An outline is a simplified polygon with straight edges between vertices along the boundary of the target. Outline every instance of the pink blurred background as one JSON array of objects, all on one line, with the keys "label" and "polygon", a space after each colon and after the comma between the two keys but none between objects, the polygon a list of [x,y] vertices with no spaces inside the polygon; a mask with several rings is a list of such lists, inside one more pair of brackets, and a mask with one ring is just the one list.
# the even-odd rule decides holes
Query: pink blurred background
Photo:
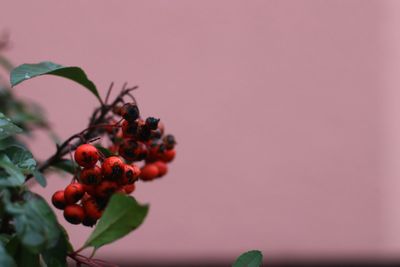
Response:
[{"label": "pink blurred background", "polygon": [[[143,260],[232,260],[244,250],[261,249],[266,258],[306,258],[357,257],[386,258],[399,256],[400,245],[400,3],[393,1],[223,1],[15,1],[1,0],[0,28],[10,30],[13,47],[6,54],[15,64],[30,63],[49,60],[65,65],[82,66],[104,95],[110,82],[114,81],[119,88],[125,81],[140,87],[136,95],[144,114],[159,116],[178,140],[178,155],[167,177],[157,182],[138,185],[137,200],[152,204],[145,223],[138,231],[98,252],[104,258],[131,258]],[[50,120],[61,137],[65,138],[85,127],[90,113],[96,104],[96,99],[76,84],[56,77],[41,77],[14,88],[21,97],[35,100],[45,106]],[[31,145],[38,158],[46,158],[55,148],[45,135],[39,134]],[[73,245],[80,246],[91,232],[81,226],[71,226],[60,219],[70,232]],[[34,187],[49,199],[52,192],[67,185],[69,177],[63,178],[48,176],[49,186],[45,189]]]}]

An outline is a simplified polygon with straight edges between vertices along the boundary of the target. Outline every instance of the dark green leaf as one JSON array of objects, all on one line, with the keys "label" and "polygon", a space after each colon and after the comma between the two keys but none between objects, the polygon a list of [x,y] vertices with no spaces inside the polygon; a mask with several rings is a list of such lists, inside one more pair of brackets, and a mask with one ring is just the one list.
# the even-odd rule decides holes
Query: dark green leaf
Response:
[{"label": "dark green leaf", "polygon": [[41,172],[35,169],[32,174],[33,174],[33,175],[36,180],[42,187],[46,187],[47,183],[46,179]]},{"label": "dark green leaf", "polygon": [[17,67],[11,71],[10,80],[12,87],[26,80],[39,76],[47,74],[54,75],[66,78],[74,81],[84,86],[91,92],[101,101],[99,94],[93,82],[89,80],[85,73],[81,68],[72,66],[71,67],[67,67],[57,64],[50,62],[43,62],[36,64],[24,64]]},{"label": "dark green leaf", "polygon": [[96,148],[106,157],[114,156],[114,155],[109,149],[102,147],[104,146],[99,145],[95,145]]},{"label": "dark green leaf", "polygon": [[232,266],[235,267],[258,267],[262,265],[263,257],[262,253],[260,251],[256,250],[252,250],[245,253],[244,253],[237,258],[235,262]]},{"label": "dark green leaf", "polygon": [[2,243],[0,243],[0,266],[12,267],[16,267],[17,266],[15,262],[12,257],[8,254]]},{"label": "dark green leaf", "polygon": [[14,217],[14,224],[17,235],[22,244],[31,250],[32,252],[37,253],[44,249],[48,249],[52,248],[56,245],[61,234],[55,215],[44,199],[37,195],[30,192],[25,192],[23,196],[25,202],[19,203],[14,203],[10,201],[9,196],[4,198],[7,213]]},{"label": "dark green leaf", "polygon": [[12,123],[10,119],[4,116],[4,114],[0,112],[0,139],[3,139],[13,135],[17,133],[21,133],[22,131],[19,127]]},{"label": "dark green leaf", "polygon": [[0,185],[7,186],[19,186],[23,184],[25,180],[25,176],[24,175],[16,165],[12,162],[11,161],[6,154],[4,154],[0,153],[0,166],[3,170],[0,169]]},{"label": "dark green leaf", "polygon": [[68,240],[68,237],[66,231],[61,227],[63,226],[59,225],[61,232],[60,238],[58,240],[57,244],[53,248],[46,250],[42,252],[42,256],[44,261],[48,267],[66,267],[67,265],[67,260],[66,262],[67,254],[68,252],[72,252],[72,247]]},{"label": "dark green leaf", "polygon": [[51,165],[51,166],[69,173],[74,174],[77,167],[77,165],[76,163],[72,161],[67,159],[63,159]]},{"label": "dark green leaf", "polygon": [[14,165],[15,165],[22,170],[25,174],[32,173],[35,169],[36,165],[36,161],[33,159],[33,155],[26,149],[21,146],[13,145],[8,147],[3,151],[5,152]]},{"label": "dark green leaf", "polygon": [[132,197],[120,194],[114,194],[112,197],[96,227],[85,243],[84,247],[93,247],[96,249],[104,245],[112,242],[126,235],[141,225],[145,218],[148,212],[148,205],[141,205]]}]

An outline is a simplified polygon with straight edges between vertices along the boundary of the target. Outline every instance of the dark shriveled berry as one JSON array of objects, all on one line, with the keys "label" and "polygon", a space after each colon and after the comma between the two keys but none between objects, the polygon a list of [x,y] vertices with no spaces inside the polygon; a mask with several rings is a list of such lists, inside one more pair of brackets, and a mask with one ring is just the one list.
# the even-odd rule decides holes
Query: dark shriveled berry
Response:
[{"label": "dark shriveled berry", "polygon": [[123,105],[120,112],[123,118],[128,121],[134,121],[139,118],[140,113],[138,108],[136,104],[130,103],[128,103]]},{"label": "dark shriveled berry", "polygon": [[146,124],[150,129],[151,130],[156,130],[158,128],[158,124],[160,120],[161,119],[157,119],[153,117],[148,117],[145,122]]}]

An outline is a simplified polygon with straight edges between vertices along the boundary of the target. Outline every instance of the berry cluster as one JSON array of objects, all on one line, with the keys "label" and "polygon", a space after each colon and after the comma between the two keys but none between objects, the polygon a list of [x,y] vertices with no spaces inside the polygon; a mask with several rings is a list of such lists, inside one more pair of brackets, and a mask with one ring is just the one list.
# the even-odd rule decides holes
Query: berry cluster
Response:
[{"label": "berry cluster", "polygon": [[[107,124],[102,126],[102,133],[106,134],[111,142],[108,149],[114,154],[106,157],[93,145],[87,143],[79,146],[75,151],[74,158],[79,167],[72,182],[63,190],[55,192],[52,197],[52,203],[56,208],[64,210],[64,218],[72,224],[82,224],[86,226],[93,226],[101,216],[112,194],[116,193],[131,194],[135,189],[135,184],[138,180],[145,181],[151,181],[165,175],[168,170],[167,163],[172,161],[175,156],[175,138],[171,135],[164,135],[164,127],[158,118],[149,117],[145,120],[141,119],[136,104],[129,103],[115,109],[114,113],[122,118],[117,124],[113,118],[109,118]],[[143,160],[142,168],[138,165]]]}]

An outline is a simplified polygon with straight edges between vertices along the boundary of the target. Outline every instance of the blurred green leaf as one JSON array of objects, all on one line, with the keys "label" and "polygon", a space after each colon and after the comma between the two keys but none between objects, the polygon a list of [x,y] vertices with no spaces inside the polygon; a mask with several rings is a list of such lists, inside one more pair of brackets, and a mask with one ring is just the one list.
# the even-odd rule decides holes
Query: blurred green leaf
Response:
[{"label": "blurred green leaf", "polygon": [[74,162],[70,160],[66,159],[63,159],[51,165],[53,167],[62,170],[71,174],[75,174],[75,171],[77,167],[77,164]]},{"label": "blurred green leaf", "polygon": [[109,149],[105,148],[102,146],[98,144],[96,144],[95,147],[106,157],[114,156],[114,155]]},{"label": "blurred green leaf", "polygon": [[43,187],[46,187],[47,186],[47,182],[45,177],[44,176],[39,170],[35,169],[32,173],[37,182]]},{"label": "blurred green leaf", "polygon": [[44,199],[38,195],[30,192],[25,192],[23,196],[24,202],[11,202],[10,198],[6,193],[3,197],[7,213],[13,217],[14,225],[17,235],[22,244],[34,253],[38,253],[43,250],[54,248],[57,244],[61,235],[55,215]]},{"label": "blurred green leaf", "polygon": [[31,173],[35,170],[36,166],[36,162],[33,158],[33,156],[30,151],[21,146],[13,145],[8,147],[2,152],[6,153],[9,158],[12,162],[26,174]]},{"label": "blurred green leaf", "polygon": [[36,64],[24,64],[17,67],[11,71],[10,80],[12,87],[26,80],[39,76],[48,74],[63,77],[72,80],[80,84],[85,87],[97,97],[101,103],[101,99],[96,87],[93,82],[89,80],[85,73],[81,68],[72,66],[73,67],[67,67],[51,62],[43,62]]},{"label": "blurred green leaf", "polygon": [[93,247],[97,249],[103,245],[111,243],[120,238],[126,235],[141,225],[145,218],[148,212],[148,205],[141,205],[132,197],[120,194],[114,194],[111,198],[99,222],[94,230],[85,243],[84,247]]},{"label": "blurred green leaf", "polygon": [[59,225],[60,231],[61,229],[61,234],[56,245],[52,248],[46,250],[42,252],[42,257],[44,261],[48,267],[66,267],[67,265],[67,260],[66,262],[67,254],[68,252],[72,252],[72,247],[69,241],[68,235],[61,225]]},{"label": "blurred green leaf", "polygon": [[6,117],[5,116],[3,113],[0,113],[0,139],[3,139],[13,135],[17,133],[21,133],[23,131],[19,127],[12,123],[10,119]]},{"label": "blurred green leaf", "polygon": [[0,166],[3,170],[0,169],[0,185],[5,186],[19,186],[23,184],[25,180],[25,176],[24,175],[16,165],[10,160],[6,154],[2,153],[0,153]]},{"label": "blurred green leaf", "polygon": [[8,254],[5,248],[1,242],[0,244],[0,266],[11,267],[17,267],[16,263],[15,262],[12,257]]},{"label": "blurred green leaf", "polygon": [[245,253],[244,253],[238,257],[232,266],[235,267],[258,267],[262,265],[263,257],[262,253],[260,251],[256,250],[252,250]]}]

